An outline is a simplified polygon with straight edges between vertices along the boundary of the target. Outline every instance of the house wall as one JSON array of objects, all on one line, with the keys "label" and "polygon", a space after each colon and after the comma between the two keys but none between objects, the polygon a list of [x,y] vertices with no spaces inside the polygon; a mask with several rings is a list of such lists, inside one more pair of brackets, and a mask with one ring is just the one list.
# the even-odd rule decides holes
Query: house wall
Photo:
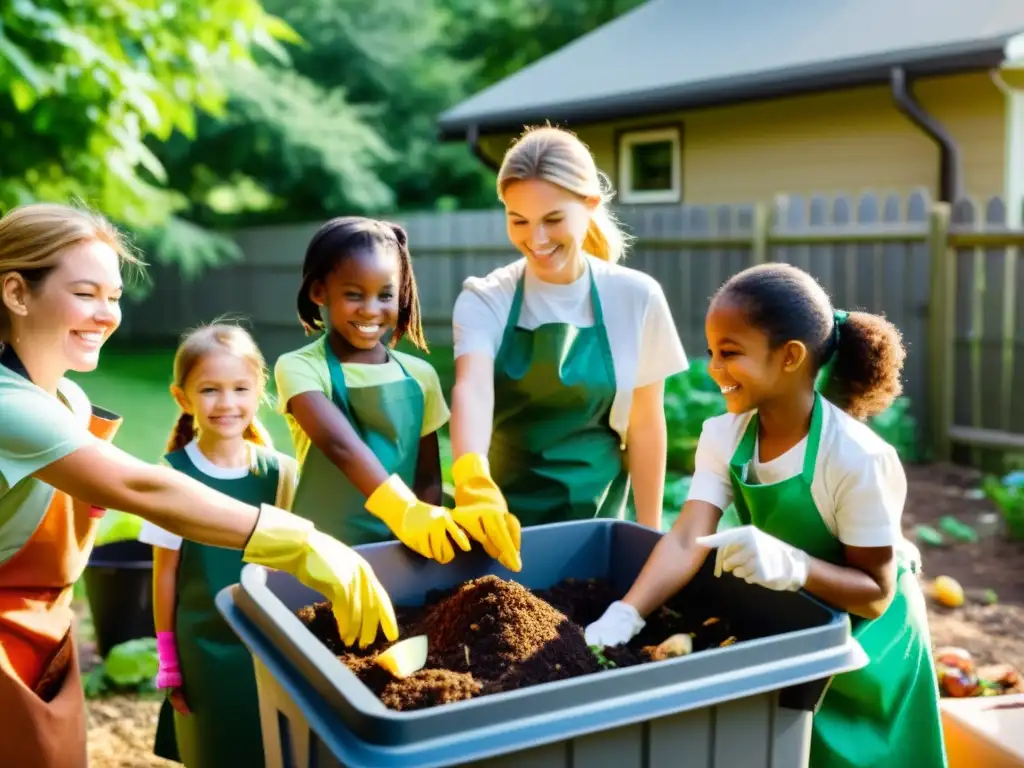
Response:
[{"label": "house wall", "polygon": [[[866,190],[904,195],[921,186],[937,195],[939,152],[934,143],[895,108],[888,86],[875,86],[578,127],[577,132],[591,148],[601,168],[617,181],[617,137],[620,131],[676,123],[683,126],[682,178],[684,202],[697,204],[752,202],[783,194],[856,194]],[[913,90],[919,101],[949,132],[961,148],[964,190],[967,195],[985,198],[1003,193],[1005,116],[1003,96],[985,72],[917,80]],[[483,145],[488,155],[499,159],[513,136],[487,136]]]}]

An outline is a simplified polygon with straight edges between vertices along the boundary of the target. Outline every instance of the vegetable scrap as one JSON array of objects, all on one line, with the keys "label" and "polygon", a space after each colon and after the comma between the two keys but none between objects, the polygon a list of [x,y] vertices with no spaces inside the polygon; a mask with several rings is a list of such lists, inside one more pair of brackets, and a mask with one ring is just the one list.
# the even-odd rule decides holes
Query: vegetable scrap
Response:
[{"label": "vegetable scrap", "polygon": [[[386,651],[376,656],[374,660],[376,664],[387,670],[396,678],[405,678],[425,667],[428,653],[428,638],[424,635],[419,635],[395,643]],[[468,663],[468,646],[467,648],[467,665]]]},{"label": "vegetable scrap", "polygon": [[[395,607],[403,639],[393,645],[382,639],[367,649],[346,648],[341,642],[329,602],[319,602],[296,611],[299,618],[388,708],[400,711],[414,710],[564,679],[668,659],[737,642],[730,623],[725,617],[689,616],[665,606],[649,616],[643,630],[629,644],[600,649],[588,648],[582,628],[599,618],[609,604],[620,597],[605,580],[566,580],[547,590],[531,591],[516,582],[488,576],[468,581],[451,590],[429,594],[421,607]],[[657,651],[667,644],[673,655]],[[686,648],[686,654],[673,653]]]},{"label": "vegetable scrap", "polygon": [[965,601],[965,596],[964,591],[959,582],[952,578],[947,576],[938,576],[933,582],[931,586],[931,591],[934,598],[941,604],[947,607],[956,608],[963,606]]},{"label": "vegetable scrap", "polygon": [[980,696],[997,696],[1024,692],[1024,683],[1018,670],[1007,664],[995,664],[977,667],[971,654],[963,648],[950,646],[937,649],[935,653],[935,662],[940,694],[948,698],[964,698]]}]

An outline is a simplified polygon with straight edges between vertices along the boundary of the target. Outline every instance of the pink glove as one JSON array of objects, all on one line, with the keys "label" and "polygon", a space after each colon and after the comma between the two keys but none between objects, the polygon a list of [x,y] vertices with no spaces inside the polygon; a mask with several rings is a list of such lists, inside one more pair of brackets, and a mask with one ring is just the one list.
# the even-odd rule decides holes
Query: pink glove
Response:
[{"label": "pink glove", "polygon": [[159,669],[156,679],[156,685],[158,689],[177,688],[182,685],[182,679],[179,667],[179,663],[174,632],[157,632],[157,649],[159,661]]}]

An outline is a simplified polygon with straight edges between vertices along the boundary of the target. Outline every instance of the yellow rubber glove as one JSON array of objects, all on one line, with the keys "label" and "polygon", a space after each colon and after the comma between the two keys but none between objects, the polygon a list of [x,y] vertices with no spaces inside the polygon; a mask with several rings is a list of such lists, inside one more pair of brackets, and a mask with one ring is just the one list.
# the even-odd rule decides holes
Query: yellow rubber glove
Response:
[{"label": "yellow rubber glove", "polygon": [[315,529],[312,522],[275,507],[263,504],[254,530],[243,552],[244,561],[291,573],[303,584],[317,591],[330,601],[342,641],[350,646],[358,639],[361,649],[375,642],[379,625],[388,641],[395,641],[398,636],[398,627],[391,599],[376,577],[371,567],[358,553],[335,539]]},{"label": "yellow rubber glove", "polygon": [[455,553],[449,537],[465,552],[472,548],[466,533],[458,527],[447,509],[421,502],[396,473],[372,493],[366,503],[366,509],[385,523],[402,543],[423,556],[445,564],[454,559]]},{"label": "yellow rubber glove", "polygon": [[484,547],[486,552],[510,570],[517,572],[521,570],[521,527],[517,518],[509,512],[505,499],[490,475],[489,464],[483,456],[471,453],[463,455],[453,464],[452,473],[455,486],[455,508],[452,512],[453,519]]}]

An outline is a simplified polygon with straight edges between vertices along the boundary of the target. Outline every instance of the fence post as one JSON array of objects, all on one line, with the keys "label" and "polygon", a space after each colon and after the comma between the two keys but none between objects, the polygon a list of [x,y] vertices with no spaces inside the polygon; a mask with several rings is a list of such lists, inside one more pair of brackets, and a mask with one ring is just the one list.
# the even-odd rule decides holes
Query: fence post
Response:
[{"label": "fence post", "polygon": [[751,247],[751,266],[762,264],[768,262],[768,249],[771,226],[771,210],[769,205],[763,202],[759,202],[754,206],[753,217],[753,225]]},{"label": "fence post", "polygon": [[954,281],[955,259],[949,245],[949,232],[951,208],[948,203],[934,203],[930,212],[928,237],[930,280],[928,319],[929,353],[928,384],[931,430],[931,440],[935,461],[949,461],[951,457],[950,428],[952,424],[954,393],[955,319],[956,307]]}]

